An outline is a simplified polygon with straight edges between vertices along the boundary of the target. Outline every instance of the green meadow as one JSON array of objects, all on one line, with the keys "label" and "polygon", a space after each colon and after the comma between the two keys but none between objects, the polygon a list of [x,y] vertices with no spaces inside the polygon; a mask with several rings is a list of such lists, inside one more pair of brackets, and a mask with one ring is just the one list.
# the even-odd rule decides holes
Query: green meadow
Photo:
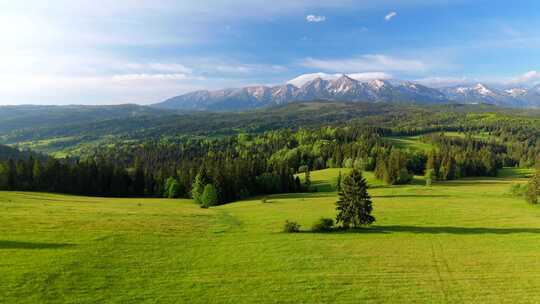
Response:
[{"label": "green meadow", "polygon": [[[312,233],[309,226],[319,217],[335,217],[334,205],[337,195],[333,188],[338,173],[347,169],[329,169],[311,172],[312,183],[317,192],[268,196],[265,204],[258,198],[203,210],[189,200],[96,198],[23,192],[0,192],[0,303],[343,303],[540,303],[540,209],[508,194],[511,184],[526,182],[527,170],[504,169],[498,178],[465,179],[439,183],[427,188],[419,176],[412,185],[386,187],[369,173],[364,174],[370,183],[376,221],[372,227],[348,232]],[[290,234],[281,232],[285,220],[298,221],[302,232]]]},{"label": "green meadow", "polygon": [[[429,142],[425,142],[421,140],[422,135],[415,135],[413,136],[392,136],[384,137],[384,140],[396,147],[403,149],[408,149],[412,151],[422,151],[427,152],[433,150],[435,147],[431,144]],[[488,134],[484,132],[477,132],[469,134],[473,139],[486,141],[493,140],[497,141],[497,138],[492,137]],[[462,132],[446,131],[444,132],[436,132],[434,133],[443,134],[447,137],[462,138],[466,138],[467,134]],[[435,134],[433,133],[429,133],[424,135]]]}]

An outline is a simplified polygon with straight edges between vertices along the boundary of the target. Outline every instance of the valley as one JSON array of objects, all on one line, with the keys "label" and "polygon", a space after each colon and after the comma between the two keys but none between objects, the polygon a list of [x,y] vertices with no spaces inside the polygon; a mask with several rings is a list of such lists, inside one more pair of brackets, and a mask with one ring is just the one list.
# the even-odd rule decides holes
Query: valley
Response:
[{"label": "valley", "polygon": [[520,1],[286,0],[124,1],[29,0],[0,2],[0,282],[0,304],[216,303],[449,304],[540,304],[540,23],[540,1]]}]

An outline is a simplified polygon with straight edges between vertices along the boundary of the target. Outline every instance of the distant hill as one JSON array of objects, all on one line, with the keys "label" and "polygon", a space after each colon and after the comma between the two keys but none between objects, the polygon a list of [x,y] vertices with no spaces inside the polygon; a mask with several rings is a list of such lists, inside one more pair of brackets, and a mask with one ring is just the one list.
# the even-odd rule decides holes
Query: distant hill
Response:
[{"label": "distant hill", "polygon": [[[305,128],[352,123],[375,127],[413,127],[417,125],[427,125],[435,127],[439,125],[456,126],[471,119],[470,113],[499,113],[505,117],[522,117],[530,120],[532,124],[537,124],[540,112],[533,110],[506,109],[488,105],[463,105],[459,104],[433,105],[423,105],[359,102],[308,101],[286,104],[268,108],[239,112],[202,112],[180,113],[173,111],[160,111],[155,115],[121,115],[120,118],[73,121],[69,118],[66,123],[44,127],[18,129],[0,133],[0,144],[16,144],[22,148],[64,156],[85,154],[85,152],[103,146],[142,142],[148,140],[177,141],[189,138],[204,137],[212,138],[233,135],[246,132],[256,133],[287,128],[296,129],[301,127]],[[479,120],[484,115],[477,115]]]},{"label": "distant hill", "polygon": [[144,116],[153,116],[163,114],[163,111],[155,108],[130,104],[124,105],[102,106],[86,106],[80,105],[58,106],[25,105],[17,106],[0,106],[0,133],[4,133],[16,130],[30,129],[47,128],[79,123],[86,123],[105,120]]},{"label": "distant hill", "polygon": [[20,159],[26,159],[32,156],[35,158],[44,158],[45,156],[40,154],[29,151],[21,151],[15,148],[8,146],[4,145],[0,145],[0,161],[4,160],[13,159],[15,160]]},{"label": "distant hill", "polygon": [[354,102],[390,103],[440,104],[447,103],[488,104],[505,107],[526,108],[540,108],[540,87],[530,88],[517,88],[495,89],[482,84],[467,85],[435,89],[416,83],[406,81],[386,80],[378,79],[367,81],[356,80],[346,75],[337,78],[325,79],[317,77],[304,83],[293,81],[286,84],[271,87],[267,86],[255,86],[214,91],[198,91],[174,97],[153,105],[153,107],[163,109],[209,111],[237,111],[270,107],[294,102],[320,100]]}]

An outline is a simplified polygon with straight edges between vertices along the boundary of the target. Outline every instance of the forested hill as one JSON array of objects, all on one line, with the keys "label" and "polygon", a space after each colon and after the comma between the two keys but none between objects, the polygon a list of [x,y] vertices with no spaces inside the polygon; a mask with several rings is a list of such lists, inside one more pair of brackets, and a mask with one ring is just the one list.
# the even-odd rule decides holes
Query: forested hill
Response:
[{"label": "forested hill", "polygon": [[13,131],[60,127],[71,124],[86,123],[114,119],[122,119],[131,117],[146,116],[154,116],[166,113],[170,113],[153,108],[131,104],[124,105],[102,106],[87,106],[79,105],[57,106],[24,105],[18,106],[0,106],[0,134],[8,133]]},{"label": "forested hill", "polygon": [[4,145],[0,145],[0,161],[3,160],[13,159],[17,160],[22,159],[27,159],[31,157],[31,156],[35,158],[45,158],[45,156],[34,152],[28,151],[21,151],[15,148]]},{"label": "forested hill", "polygon": [[[487,105],[446,105],[432,106],[402,105],[383,103],[368,103],[324,102],[316,102],[294,103],[277,107],[237,113],[213,113],[209,112],[181,113],[163,111],[129,105],[106,108],[90,107],[79,110],[72,109],[52,114],[34,109],[26,113],[19,110],[10,120],[0,114],[0,142],[6,144],[17,144],[21,147],[49,153],[62,152],[62,155],[80,155],[101,145],[110,146],[125,142],[140,142],[151,140],[174,142],[188,138],[209,137],[214,138],[245,133],[261,133],[269,130],[311,128],[332,125],[356,124],[365,126],[408,130],[418,128],[431,128],[435,130],[442,127],[446,129],[505,124],[533,128],[540,125],[540,112],[504,109]],[[38,121],[26,125],[32,114]],[[5,125],[5,121],[10,121],[10,127]],[[13,129],[17,125],[22,127]]]}]

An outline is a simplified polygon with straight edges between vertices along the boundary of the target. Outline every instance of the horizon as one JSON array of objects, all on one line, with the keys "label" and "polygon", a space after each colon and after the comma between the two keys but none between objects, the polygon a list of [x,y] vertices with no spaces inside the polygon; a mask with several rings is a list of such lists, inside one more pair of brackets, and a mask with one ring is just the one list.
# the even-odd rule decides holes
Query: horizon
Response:
[{"label": "horizon", "polygon": [[126,1],[119,3],[70,1],[60,0],[51,5],[40,1],[0,4],[1,36],[5,42],[0,48],[0,63],[3,67],[0,91],[0,105],[74,105],[151,104],[192,91],[244,87],[250,85],[272,85],[283,84],[299,76],[315,73],[356,75],[373,79],[397,79],[415,82],[432,87],[440,87],[479,82],[495,86],[532,86],[540,83],[540,55],[535,50],[539,47],[540,3],[531,1],[509,4],[503,1],[408,1],[356,1],[342,0],[331,3],[303,1],[275,1],[270,5],[262,1],[235,0],[227,3],[211,0],[200,4],[186,1]]}]

